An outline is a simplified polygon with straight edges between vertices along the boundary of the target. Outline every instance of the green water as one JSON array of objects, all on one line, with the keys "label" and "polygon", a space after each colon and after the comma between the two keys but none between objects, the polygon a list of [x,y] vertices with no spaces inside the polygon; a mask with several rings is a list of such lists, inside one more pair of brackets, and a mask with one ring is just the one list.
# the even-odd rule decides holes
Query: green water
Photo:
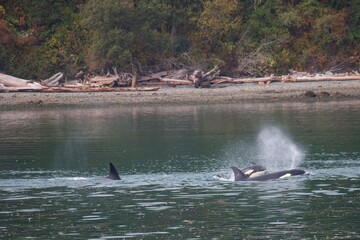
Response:
[{"label": "green water", "polygon": [[[240,239],[356,239],[360,237],[360,101],[345,102],[272,104],[243,104],[239,105],[112,108],[5,111],[0,112],[0,239]],[[217,173],[231,177],[230,165],[245,167],[254,160],[272,170],[280,170],[295,167],[305,170],[307,175],[263,182],[235,182],[217,178]],[[113,162],[122,176],[122,181],[109,181],[104,179],[108,171],[108,162]]]}]

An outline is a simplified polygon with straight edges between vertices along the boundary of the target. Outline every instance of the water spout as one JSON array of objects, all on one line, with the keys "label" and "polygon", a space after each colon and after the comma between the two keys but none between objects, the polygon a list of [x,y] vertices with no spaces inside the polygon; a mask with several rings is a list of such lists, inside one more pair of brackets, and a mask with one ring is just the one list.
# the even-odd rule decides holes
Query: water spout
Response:
[{"label": "water spout", "polygon": [[266,166],[270,170],[281,170],[285,169],[296,168],[304,160],[305,154],[303,150],[292,141],[290,137],[280,130],[280,128],[274,127],[267,127],[262,129],[258,136],[259,158],[262,164]]}]

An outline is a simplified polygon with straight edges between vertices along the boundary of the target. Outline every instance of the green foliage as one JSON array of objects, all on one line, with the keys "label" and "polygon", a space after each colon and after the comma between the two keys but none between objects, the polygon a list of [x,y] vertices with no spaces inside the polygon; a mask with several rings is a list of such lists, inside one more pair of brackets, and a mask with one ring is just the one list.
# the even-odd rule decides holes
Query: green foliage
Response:
[{"label": "green foliage", "polygon": [[276,72],[287,72],[289,68],[311,71],[320,71],[337,66],[355,68],[360,66],[360,0],[215,0],[70,0],[18,0],[10,1],[0,0],[0,71],[25,78],[46,78],[58,71],[64,71],[69,78],[81,69],[96,70],[114,67],[127,71],[134,62],[138,67],[153,66],[163,68],[176,66],[176,59],[180,59],[183,54],[201,62],[220,65],[227,70],[260,75]]},{"label": "green foliage", "polygon": [[195,20],[196,22],[196,28],[194,32],[194,45],[197,51],[205,58],[216,58],[225,62],[225,65],[230,67],[234,62],[236,46],[239,38],[242,27],[241,7],[237,0],[215,0],[213,1],[204,1],[203,11],[200,14]]},{"label": "green foliage", "polygon": [[83,20],[82,21],[82,26],[86,28],[89,39],[89,44],[87,56],[87,62],[91,69],[94,69],[104,67],[108,65],[117,65],[123,63],[130,62],[132,57],[131,51],[125,51],[131,47],[134,37],[130,31],[131,22],[134,16],[131,16],[132,8],[132,1],[103,1],[100,3],[97,1],[89,1],[85,6],[85,7],[82,11]]},{"label": "green foliage", "polygon": [[348,34],[351,39],[351,40],[359,42],[360,38],[360,27],[359,29],[360,23],[360,1],[356,0],[352,0],[349,7],[348,26],[347,26],[349,30],[348,33]]},{"label": "green foliage", "polygon": [[304,0],[292,7],[286,12],[282,13],[280,16],[283,21],[283,23],[291,33],[290,43],[292,44],[291,53],[293,55],[293,59],[298,58],[294,63],[297,68],[312,69],[315,71],[331,67],[330,65],[335,65],[332,59],[340,57],[342,45],[346,35],[346,26],[347,10],[337,11],[315,0]]},{"label": "green foliage", "polygon": [[74,74],[79,68],[84,67],[83,54],[83,42],[85,38],[83,31],[79,26],[79,18],[77,4],[82,2],[80,1],[33,0],[24,0],[20,1],[9,1],[2,4],[5,10],[4,24],[7,28],[6,38],[12,39],[12,41],[7,41],[1,46],[7,54],[0,54],[0,71],[2,71],[25,78],[35,78],[39,79],[48,77],[57,71],[63,71],[70,76]]},{"label": "green foliage", "polygon": [[86,67],[84,61],[84,57],[83,53],[84,49],[83,39],[85,38],[85,32],[80,26],[79,21],[75,16],[72,23],[59,25],[51,36],[46,42],[44,51],[44,56],[47,60],[49,69],[54,69],[54,71],[65,71],[68,75],[72,76],[76,74],[79,70]]},{"label": "green foliage", "polygon": [[278,16],[280,12],[282,12],[283,5],[278,1],[269,1],[263,1],[254,8],[251,5],[246,11],[248,16],[244,25],[245,30],[242,34],[243,36],[238,49],[238,58],[240,69],[243,71],[262,75],[272,71],[277,68],[281,68],[285,65],[287,67],[290,60],[284,59],[284,55],[288,54],[286,50],[282,47],[289,41],[289,31],[283,24]]},{"label": "green foliage", "polygon": [[116,1],[118,0],[109,0],[100,2],[95,0],[89,0],[82,10],[83,22],[83,27],[87,29],[90,40],[90,44],[87,61],[91,69],[108,68],[113,66],[125,68],[135,60],[144,65],[151,64],[156,64],[160,59],[159,55],[164,55],[169,48],[170,41],[169,34],[164,30],[169,19],[170,6],[158,0],[146,1],[137,1],[135,5],[132,0]]},{"label": "green foliage", "polygon": [[5,15],[5,10],[3,6],[1,4],[0,7],[0,19],[3,19]]}]

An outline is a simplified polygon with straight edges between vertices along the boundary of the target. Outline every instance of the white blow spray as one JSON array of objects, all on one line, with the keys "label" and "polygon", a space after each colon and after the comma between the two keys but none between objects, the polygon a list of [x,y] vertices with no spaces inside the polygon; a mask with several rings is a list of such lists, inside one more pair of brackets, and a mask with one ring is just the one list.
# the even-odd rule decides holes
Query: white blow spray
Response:
[{"label": "white blow spray", "polygon": [[283,133],[279,128],[275,127],[266,127],[260,132],[258,137],[259,159],[261,159],[262,164],[266,166],[270,170],[282,170],[294,168],[298,166],[303,160],[305,156],[304,151],[297,146],[290,138],[290,137]]}]

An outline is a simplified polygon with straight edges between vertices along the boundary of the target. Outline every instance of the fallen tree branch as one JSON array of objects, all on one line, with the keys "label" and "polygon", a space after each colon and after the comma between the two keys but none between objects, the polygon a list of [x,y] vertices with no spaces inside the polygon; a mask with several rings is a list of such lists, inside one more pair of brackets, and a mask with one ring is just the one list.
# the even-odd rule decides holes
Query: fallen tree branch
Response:
[{"label": "fallen tree branch", "polygon": [[0,92],[38,92],[49,88],[42,86],[43,85],[33,83],[33,84],[30,85],[26,87],[9,87],[5,86],[2,84],[0,84]]},{"label": "fallen tree branch", "polygon": [[281,78],[273,75],[272,75],[268,77],[256,78],[250,78],[238,79],[234,79],[233,83],[263,83],[276,81],[280,81]]},{"label": "fallen tree branch", "polygon": [[189,85],[193,84],[193,82],[189,80],[176,79],[168,78],[161,78],[160,80],[163,82],[178,84],[183,85]]},{"label": "fallen tree branch", "polygon": [[103,87],[98,87],[94,88],[94,87],[81,88],[63,87],[53,87],[51,88],[40,90],[42,92],[132,92],[151,91],[155,91],[159,90],[159,87],[145,87],[127,88],[123,88]]},{"label": "fallen tree branch", "polygon": [[281,80],[284,82],[304,82],[323,81],[343,81],[360,80],[360,76],[358,75],[340,76],[293,76],[289,75],[291,76],[282,76]]},{"label": "fallen tree branch", "polygon": [[119,80],[119,77],[117,76],[108,77],[106,76],[99,76],[89,79],[89,82],[97,86],[116,86]]},{"label": "fallen tree branch", "polygon": [[63,80],[64,76],[65,75],[61,72],[58,73],[47,79],[42,81],[41,82],[42,85],[50,87],[56,87],[60,85],[60,81]]},{"label": "fallen tree branch", "polygon": [[161,81],[162,78],[168,75],[168,72],[167,71],[163,71],[161,72],[148,74],[144,76],[140,76],[137,81],[137,82],[141,83],[142,82],[157,81]]}]

